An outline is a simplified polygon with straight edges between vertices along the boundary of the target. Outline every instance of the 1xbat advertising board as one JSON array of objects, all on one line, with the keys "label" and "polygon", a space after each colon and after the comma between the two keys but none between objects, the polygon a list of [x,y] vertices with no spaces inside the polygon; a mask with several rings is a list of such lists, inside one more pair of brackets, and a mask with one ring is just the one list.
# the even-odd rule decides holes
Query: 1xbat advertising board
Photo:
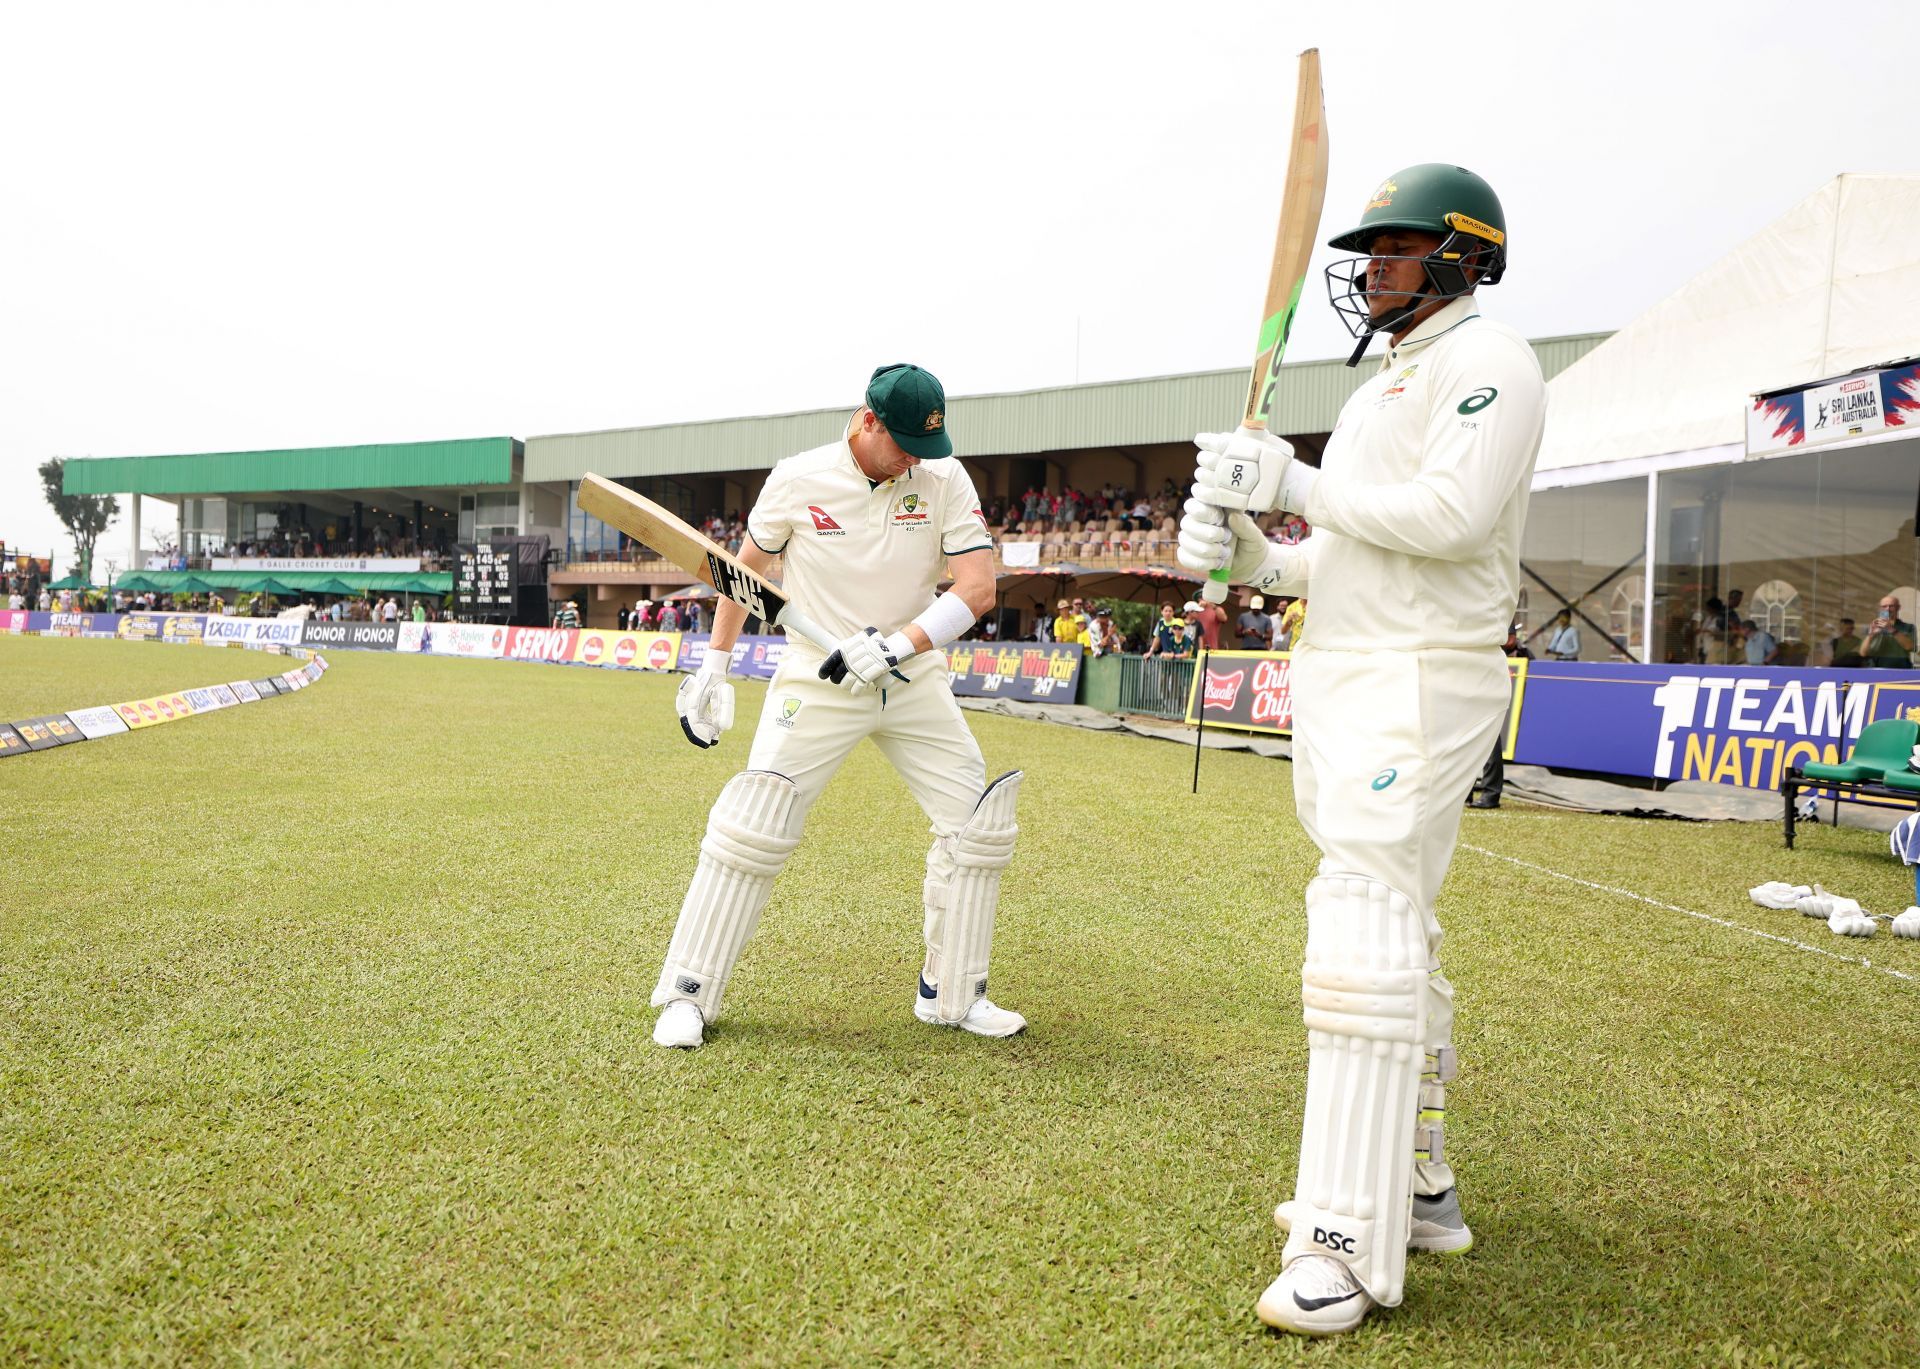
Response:
[{"label": "1xbat advertising board", "polygon": [[303,624],[296,619],[258,619],[211,616],[204,621],[203,640],[208,645],[260,646],[270,644],[293,646],[303,644]]},{"label": "1xbat advertising board", "polygon": [[1071,703],[1077,692],[1083,649],[1081,645],[1060,643],[958,643],[946,649],[954,694]]},{"label": "1xbat advertising board", "polygon": [[[788,640],[782,635],[766,636],[743,636],[735,641],[729,673],[733,676],[764,680],[771,678],[784,658]],[[707,653],[710,633],[682,635],[678,666],[680,671],[689,673],[700,669]]]},{"label": "1xbat advertising board", "polygon": [[1207,652],[1195,669],[1184,720],[1193,725],[1203,716],[1207,726],[1278,735],[1290,735],[1292,727],[1291,653],[1244,651]]},{"label": "1xbat advertising board", "polygon": [[300,644],[312,648],[324,647],[364,650],[392,650],[396,648],[401,626],[396,623],[351,622],[317,622],[309,620],[301,627]]},{"label": "1xbat advertising board", "polygon": [[1885,718],[1920,718],[1920,671],[1804,669],[1693,665],[1590,664],[1577,662],[1533,662],[1527,675],[1515,758],[1524,763],[1664,779],[1696,780],[1774,790],[1789,767],[1809,762],[1832,763],[1843,759],[1867,723]]}]

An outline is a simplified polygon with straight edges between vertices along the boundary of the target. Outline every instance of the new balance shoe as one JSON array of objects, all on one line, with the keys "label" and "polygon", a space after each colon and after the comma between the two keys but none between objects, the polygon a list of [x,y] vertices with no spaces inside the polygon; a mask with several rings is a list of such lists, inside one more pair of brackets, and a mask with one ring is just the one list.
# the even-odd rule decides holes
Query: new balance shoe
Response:
[{"label": "new balance shoe", "polygon": [[1255,1305],[1258,1318],[1269,1327],[1309,1336],[1333,1335],[1354,1329],[1375,1304],[1344,1263],[1331,1257],[1311,1254],[1296,1257],[1269,1286]]},{"label": "new balance shoe", "polygon": [[1451,1187],[1439,1194],[1430,1196],[1415,1194],[1412,1200],[1412,1217],[1408,1246],[1411,1251],[1444,1254],[1459,1254],[1469,1250],[1473,1243],[1472,1234],[1463,1217],[1455,1188]]},{"label": "new balance shoe", "polygon": [[660,1046],[674,1048],[696,1048],[703,1043],[704,1019],[699,1007],[690,1000],[676,999],[665,1005],[658,1016],[653,1032],[653,1040]]}]

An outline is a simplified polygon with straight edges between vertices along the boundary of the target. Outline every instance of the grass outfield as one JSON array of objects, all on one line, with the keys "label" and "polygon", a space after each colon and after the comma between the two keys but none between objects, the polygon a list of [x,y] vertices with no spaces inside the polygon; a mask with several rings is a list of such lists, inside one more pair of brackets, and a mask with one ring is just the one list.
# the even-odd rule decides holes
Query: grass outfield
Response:
[{"label": "grass outfield", "polygon": [[[1763,879],[1821,880],[1886,913],[1906,906],[1912,886],[1876,833],[1815,828],[1788,854],[1775,827],[1633,822],[1517,808],[1469,815],[1441,912],[1460,1009],[1449,1143],[1478,1245],[1464,1258],[1415,1257],[1406,1304],[1332,1347],[1272,1336],[1251,1315],[1282,1248],[1268,1213],[1290,1185],[1305,1068],[1297,980],[1313,851],[1293,821],[1287,764],[1209,752],[1199,799],[1187,794],[1191,752],[1157,742],[973,715],[991,772],[1024,767],[1021,848],[1004,886],[993,995],[1032,1021],[1022,1038],[987,1043],[913,1021],[924,819],[876,751],[863,746],[816,809],[703,1051],[655,1049],[647,1001],[712,796],[744,758],[761,687],[740,685],[742,726],[709,754],[680,739],[669,677],[339,652],[326,679],[299,695],[0,764],[8,837],[0,912],[0,1362],[566,1361],[781,1364],[1364,1364],[1912,1364],[1920,1350],[1920,984],[1556,877],[1549,869],[1920,975],[1920,942],[1833,938],[1820,923],[1751,906],[1744,888]],[[11,718],[265,673],[258,657],[146,644],[0,637],[0,717]]]}]

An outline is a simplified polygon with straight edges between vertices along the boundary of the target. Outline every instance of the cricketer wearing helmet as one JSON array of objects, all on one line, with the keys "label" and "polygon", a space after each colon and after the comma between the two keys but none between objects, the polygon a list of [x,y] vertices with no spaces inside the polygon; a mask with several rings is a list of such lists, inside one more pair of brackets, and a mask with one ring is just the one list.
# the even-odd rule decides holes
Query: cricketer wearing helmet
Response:
[{"label": "cricketer wearing helmet", "polygon": [[[1489,185],[1461,167],[1422,164],[1399,172],[1374,191],[1356,227],[1329,240],[1332,247],[1361,255],[1328,268],[1331,302],[1359,339],[1355,362],[1376,334],[1389,338],[1379,369],[1344,406],[1317,470],[1295,459],[1288,443],[1259,431],[1200,436],[1194,495],[1181,525],[1180,560],[1199,572],[1226,567],[1232,579],[1270,595],[1311,596],[1313,606],[1292,661],[1296,809],[1323,856],[1306,893],[1308,937],[1301,982],[1310,1053],[1295,1194],[1275,1215],[1289,1231],[1281,1272],[1257,1305],[1268,1324],[1311,1335],[1350,1330],[1372,1306],[1401,1302],[1407,1250],[1463,1251],[1471,1241],[1443,1153],[1444,1082],[1452,1075],[1452,988],[1439,970],[1435,900],[1455,846],[1462,804],[1505,718],[1510,688],[1501,648],[1518,594],[1518,554],[1546,403],[1541,372],[1523,336],[1478,314],[1475,289],[1499,280],[1506,266],[1505,214]],[[1314,532],[1296,547],[1268,544],[1252,517],[1277,507],[1304,515]]]},{"label": "cricketer wearing helmet", "polygon": [[[903,364],[878,368],[841,439],[777,463],[750,514],[740,560],[757,573],[781,556],[785,589],[797,609],[843,640],[830,652],[792,636],[770,686],[748,761],[717,798],[652,1001],[662,1009],[653,1036],[663,1046],[696,1047],[719,1012],[731,973],[799,836],[806,812],[855,746],[868,737],[895,766],[932,823],[923,887],[926,955],[913,1008],[919,1020],[996,1038],[1017,1033],[1026,1021],[984,996],[1001,872],[1012,861],[1019,771],[986,784],[983,756],[954,699],[943,648],[994,604],[991,542],[970,477],[952,454],[942,386],[929,371]],[[719,602],[705,661],[681,686],[675,703],[686,737],[701,747],[714,746],[733,720],[732,687],[724,682],[746,610],[725,598]],[[953,588],[935,593],[946,572]]]}]

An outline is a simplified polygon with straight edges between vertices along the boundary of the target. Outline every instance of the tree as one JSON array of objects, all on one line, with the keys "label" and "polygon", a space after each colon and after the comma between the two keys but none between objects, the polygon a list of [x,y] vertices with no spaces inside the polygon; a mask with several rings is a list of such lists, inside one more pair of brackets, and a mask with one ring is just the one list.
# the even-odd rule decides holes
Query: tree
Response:
[{"label": "tree", "polygon": [[46,499],[70,534],[75,548],[78,574],[91,583],[93,551],[98,537],[119,513],[117,498],[112,495],[71,495],[64,491],[64,458],[51,458],[38,467]]}]

